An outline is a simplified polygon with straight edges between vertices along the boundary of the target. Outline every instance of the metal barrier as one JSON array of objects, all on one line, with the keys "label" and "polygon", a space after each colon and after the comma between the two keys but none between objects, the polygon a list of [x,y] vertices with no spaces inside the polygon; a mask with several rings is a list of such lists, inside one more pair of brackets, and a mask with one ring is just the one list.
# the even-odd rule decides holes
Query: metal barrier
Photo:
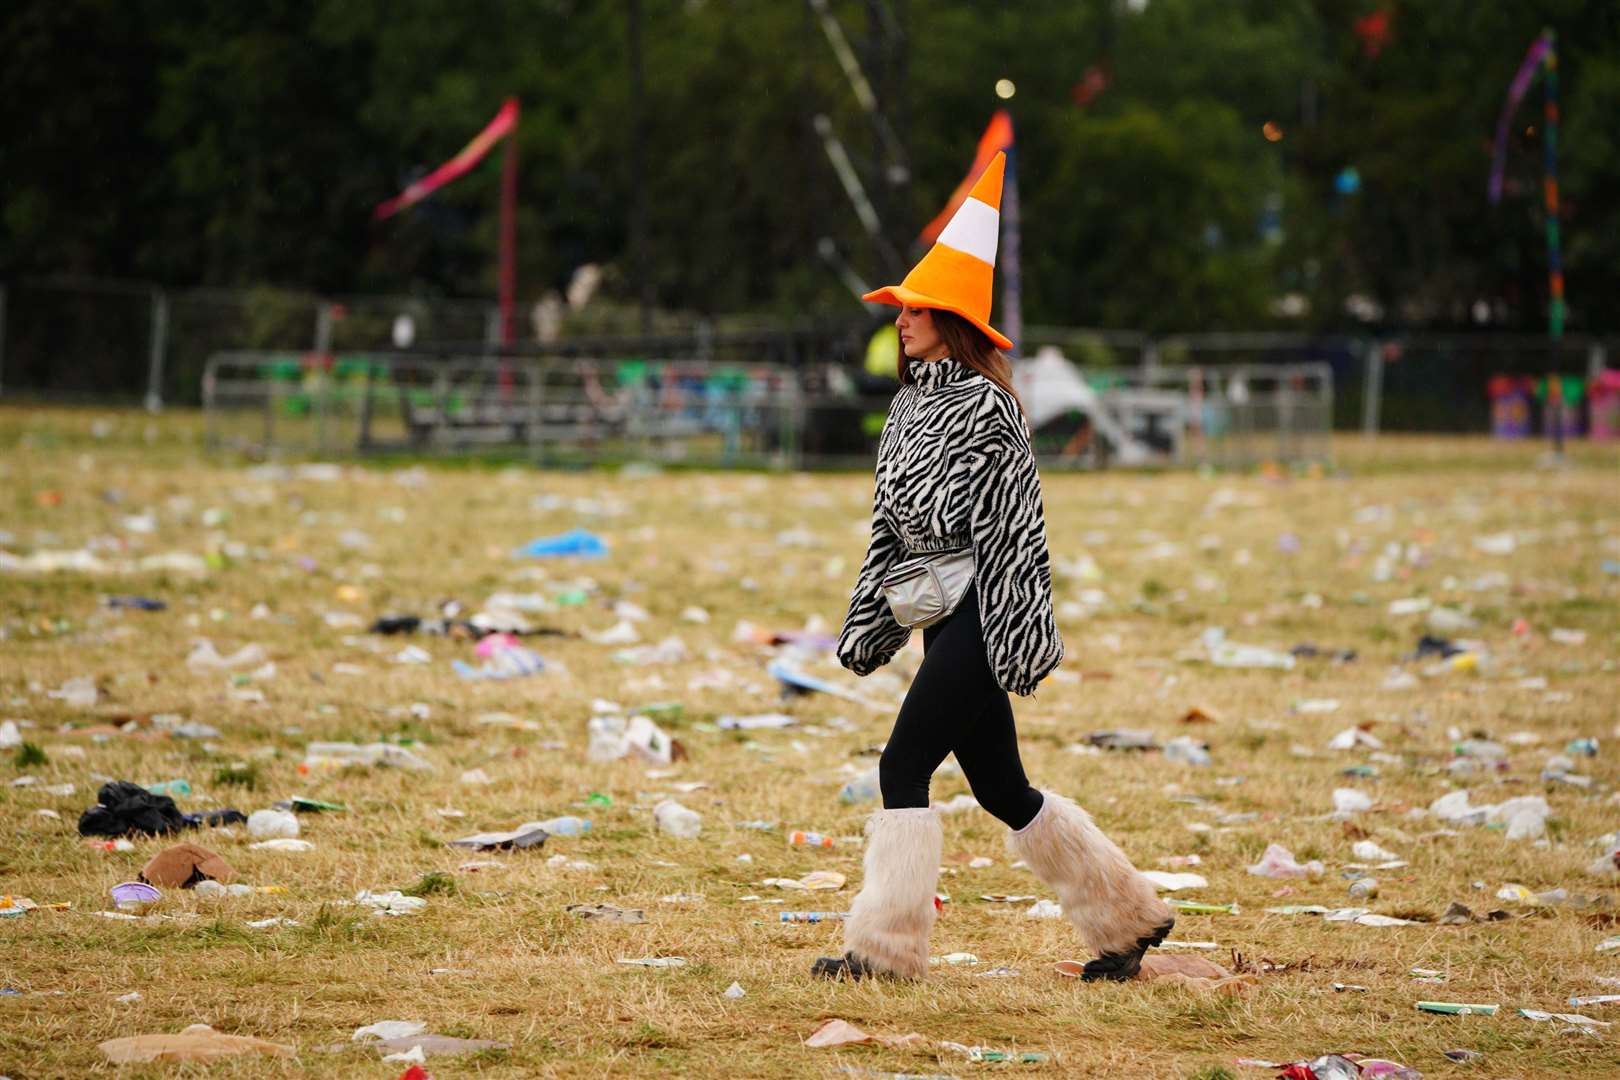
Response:
[{"label": "metal barrier", "polygon": [[230,351],[209,359],[202,384],[208,446],[268,457],[282,453],[454,453],[473,449],[518,451],[540,464],[641,460],[729,466],[785,466],[799,461],[798,432],[806,404],[795,372],[780,365],[711,365],[693,361],[656,362],[559,359],[419,358],[370,353],[330,355]]},{"label": "metal barrier", "polygon": [[[690,360],[615,360],[575,357],[433,359],[386,353],[228,352],[210,357],[202,383],[208,445],[255,455],[508,452],[546,466],[635,461],[777,468],[867,466],[872,460],[893,389],[866,390],[842,365],[721,364]],[[1086,468],[1114,463],[1244,465],[1260,461],[1326,460],[1332,405],[1332,372],[1321,364],[1190,368],[1162,367],[1092,373],[1086,414],[1077,418],[1088,437],[1077,438],[1076,418],[1060,411],[1036,431],[1035,448],[1047,467]],[[1065,367],[1076,384],[1079,370]]]}]

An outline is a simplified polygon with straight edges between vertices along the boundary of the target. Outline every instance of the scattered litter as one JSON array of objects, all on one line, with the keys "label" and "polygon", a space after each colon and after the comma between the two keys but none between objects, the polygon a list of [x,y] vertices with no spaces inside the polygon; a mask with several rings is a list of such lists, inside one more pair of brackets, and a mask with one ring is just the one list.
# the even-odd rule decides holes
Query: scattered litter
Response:
[{"label": "scattered litter", "polygon": [[1597,1034],[1597,1029],[1605,1029],[1611,1026],[1611,1022],[1599,1020],[1575,1013],[1555,1013],[1523,1008],[1518,1008],[1518,1015],[1535,1022],[1544,1022],[1556,1020],[1591,1034]]},{"label": "scattered litter", "polygon": [[200,846],[188,843],[181,843],[161,850],[149,860],[140,872],[140,881],[167,888],[191,888],[204,881],[229,882],[234,878],[235,872],[231,865],[216,853]]},{"label": "scattered litter", "polygon": [[510,831],[479,833],[449,841],[445,845],[454,848],[483,852],[502,850],[528,850],[542,847],[551,834],[536,823],[531,823]]},{"label": "scattered litter", "polygon": [[361,890],[355,894],[354,902],[373,908],[379,915],[390,916],[412,915],[424,911],[428,903],[425,898],[406,895],[397,890],[378,893],[367,890]]},{"label": "scattered litter", "polygon": [[699,836],[702,828],[701,816],[675,800],[667,799],[657,804],[654,810],[654,818],[660,832],[681,839],[693,839]]},{"label": "scattered litter", "polygon": [[313,850],[315,846],[312,842],[298,838],[286,837],[279,837],[261,841],[248,845],[250,849],[283,852],[304,852]]},{"label": "scattered litter", "polygon": [[794,726],[798,722],[794,717],[781,713],[766,713],[743,716],[722,715],[715,722],[717,727],[723,730],[748,730],[779,729]]},{"label": "scattered litter", "polygon": [[903,1035],[878,1034],[872,1035],[841,1019],[833,1018],[823,1022],[804,1041],[804,1045],[811,1048],[832,1048],[861,1043],[876,1043],[893,1048],[926,1045],[930,1041],[916,1031]]},{"label": "scattered litter", "polygon": [[296,816],[290,812],[271,809],[256,810],[248,816],[247,827],[250,835],[263,838],[286,837],[297,837],[301,830]]},{"label": "scattered litter", "polygon": [[196,641],[186,660],[187,666],[194,672],[227,671],[264,664],[268,659],[263,647],[255,643],[246,645],[227,656],[219,653],[211,641],[205,638]]},{"label": "scattered litter", "polygon": [[426,1031],[427,1027],[426,1022],[386,1020],[356,1028],[350,1037],[354,1041],[387,1040],[417,1035]]},{"label": "scattered litter", "polygon": [[684,957],[643,957],[641,958],[619,958],[617,962],[621,964],[654,968],[673,968],[685,966],[688,962]]},{"label": "scattered litter", "polygon": [[1325,865],[1319,860],[1313,860],[1303,864],[1299,863],[1288,849],[1273,842],[1265,850],[1259,862],[1247,869],[1251,875],[1277,879],[1321,877],[1325,872]]},{"label": "scattered litter", "polygon": [[1047,899],[1042,899],[1037,901],[1026,910],[1025,917],[1035,919],[1054,919],[1061,918],[1063,914],[1061,905],[1055,901]]},{"label": "scattered litter", "polygon": [[565,533],[537,538],[513,551],[514,558],[574,557],[592,559],[606,557],[609,545],[600,537],[584,528],[576,528]]},{"label": "scattered litter", "polygon": [[1347,815],[1361,812],[1371,809],[1374,801],[1364,793],[1354,789],[1338,788],[1333,791],[1332,797],[1334,814]]},{"label": "scattered litter", "polygon": [[122,1064],[161,1062],[208,1062],[246,1054],[293,1057],[295,1048],[251,1037],[221,1034],[205,1024],[195,1024],[185,1028],[178,1034],[152,1034],[112,1039],[99,1043],[98,1047],[111,1063]]},{"label": "scattered litter", "polygon": [[84,836],[103,836],[116,838],[131,834],[159,835],[177,831],[185,827],[185,819],[170,796],[153,794],[139,785],[126,781],[115,781],[103,785],[98,792],[98,804],[84,811],[78,822],[78,832]]},{"label": "scattered litter", "polygon": [[125,882],[111,887],[110,894],[117,910],[126,914],[143,915],[149,912],[162,899],[159,890],[143,882]]},{"label": "scattered litter", "polygon": [[1201,641],[1210,662],[1219,667],[1234,668],[1267,668],[1285,670],[1292,670],[1296,662],[1295,657],[1290,653],[1254,645],[1244,645],[1227,641],[1224,629],[1212,627],[1204,631]]},{"label": "scattered litter", "polygon": [[1159,871],[1141,871],[1142,875],[1154,884],[1157,889],[1165,891],[1178,891],[1184,889],[1208,887],[1208,880],[1200,874],[1187,872],[1179,873],[1171,873]]},{"label": "scattered litter", "polygon": [[1416,1008],[1421,1011],[1451,1015],[1479,1015],[1494,1016],[1500,1007],[1495,1004],[1473,1004],[1432,1001],[1417,1001]]},{"label": "scattered litter", "polygon": [[610,923],[637,924],[646,922],[646,916],[642,909],[627,909],[607,904],[571,904],[563,908],[566,912],[589,921],[600,921]]}]

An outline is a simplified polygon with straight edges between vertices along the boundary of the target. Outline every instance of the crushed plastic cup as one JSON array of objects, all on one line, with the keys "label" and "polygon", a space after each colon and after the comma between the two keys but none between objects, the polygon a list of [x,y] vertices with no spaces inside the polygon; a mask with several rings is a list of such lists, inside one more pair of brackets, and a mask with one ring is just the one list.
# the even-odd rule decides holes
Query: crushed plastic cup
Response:
[{"label": "crushed plastic cup", "polygon": [[680,839],[694,839],[700,834],[702,826],[701,816],[675,800],[665,799],[654,808],[654,817],[660,831]]}]

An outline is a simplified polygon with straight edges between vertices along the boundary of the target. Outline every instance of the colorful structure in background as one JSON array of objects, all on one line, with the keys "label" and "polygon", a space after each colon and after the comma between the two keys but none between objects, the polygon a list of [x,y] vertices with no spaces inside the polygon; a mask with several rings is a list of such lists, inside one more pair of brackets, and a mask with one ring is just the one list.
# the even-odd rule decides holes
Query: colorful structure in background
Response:
[{"label": "colorful structure in background", "polygon": [[379,204],[373,211],[373,220],[382,221],[418,203],[445,185],[467,173],[479,163],[500,140],[506,139],[500,200],[499,257],[499,300],[502,344],[512,344],[515,277],[516,131],[520,115],[519,101],[509,96],[491,121],[459,152],[425,177],[412,183],[397,195]]},{"label": "colorful structure in background", "polygon": [[1536,403],[1540,404],[1542,432],[1560,439],[1581,436],[1583,425],[1583,399],[1587,405],[1584,415],[1587,436],[1594,441],[1620,441],[1620,370],[1603,369],[1588,377],[1561,375],[1540,377],[1500,374],[1492,376],[1486,385],[1491,404],[1491,429],[1494,437],[1504,439],[1523,439],[1533,435]]},{"label": "colorful structure in background", "polygon": [[1589,436],[1593,441],[1620,441],[1620,370],[1603,370],[1592,379],[1589,389],[1589,411],[1590,415]]},{"label": "colorful structure in background", "polygon": [[1531,403],[1535,388],[1534,380],[1528,376],[1512,376],[1498,373],[1488,381],[1487,390],[1491,403],[1491,428],[1493,437],[1504,439],[1521,439],[1532,435],[1532,416]]},{"label": "colorful structure in background", "polygon": [[1566,438],[1579,437],[1582,432],[1581,404],[1585,397],[1586,381],[1583,377],[1570,375],[1551,375],[1538,380],[1536,384],[1536,396],[1543,406],[1543,430],[1559,443]]}]

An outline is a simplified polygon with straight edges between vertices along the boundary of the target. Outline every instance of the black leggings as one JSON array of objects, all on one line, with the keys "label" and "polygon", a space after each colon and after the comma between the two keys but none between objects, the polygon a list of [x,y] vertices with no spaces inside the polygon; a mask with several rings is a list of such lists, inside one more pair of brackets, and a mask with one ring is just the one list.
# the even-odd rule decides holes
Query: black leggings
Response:
[{"label": "black leggings", "polygon": [[1040,810],[1044,796],[1030,785],[1021,764],[1011,704],[990,670],[982,634],[976,587],[971,587],[958,608],[947,619],[924,630],[924,658],[904,700],[890,738],[880,758],[880,785],[885,809],[928,807],[930,778],[948,754],[954,753],[980,806],[1015,830],[1026,826]]}]

